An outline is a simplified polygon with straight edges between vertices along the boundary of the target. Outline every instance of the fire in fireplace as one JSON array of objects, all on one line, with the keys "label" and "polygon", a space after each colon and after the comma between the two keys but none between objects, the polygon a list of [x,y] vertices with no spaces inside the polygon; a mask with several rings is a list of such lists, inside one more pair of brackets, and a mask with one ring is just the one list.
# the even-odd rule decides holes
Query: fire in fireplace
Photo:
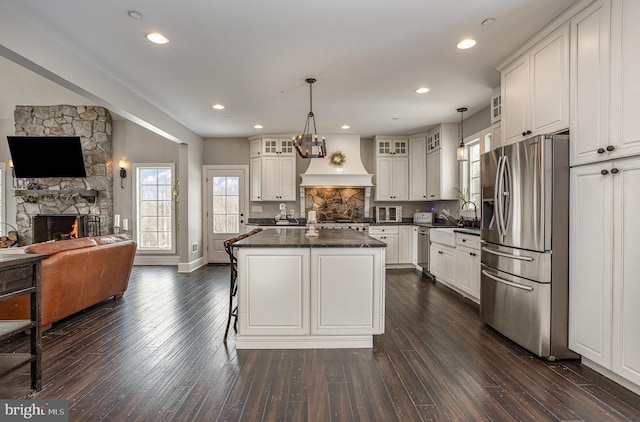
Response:
[{"label": "fire in fireplace", "polygon": [[100,218],[96,215],[66,215],[38,214],[33,217],[33,234],[32,232],[33,243],[37,243],[55,240],[63,240],[91,236],[96,236],[100,235]]}]

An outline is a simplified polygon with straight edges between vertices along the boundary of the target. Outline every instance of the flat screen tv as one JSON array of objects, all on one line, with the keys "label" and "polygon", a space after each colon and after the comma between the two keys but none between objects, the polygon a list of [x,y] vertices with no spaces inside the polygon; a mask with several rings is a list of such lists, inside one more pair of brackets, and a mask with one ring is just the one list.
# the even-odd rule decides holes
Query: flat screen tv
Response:
[{"label": "flat screen tv", "polygon": [[7,136],[10,151],[16,178],[42,178],[65,177],[86,177],[86,172],[82,152],[80,137],[76,136]]}]

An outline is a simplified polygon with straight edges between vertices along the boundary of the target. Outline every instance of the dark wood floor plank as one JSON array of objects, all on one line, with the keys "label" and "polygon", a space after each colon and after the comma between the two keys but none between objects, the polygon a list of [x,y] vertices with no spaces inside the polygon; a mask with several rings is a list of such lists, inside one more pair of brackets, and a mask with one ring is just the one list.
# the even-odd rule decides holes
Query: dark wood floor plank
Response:
[{"label": "dark wood floor plank", "polygon": [[[548,362],[534,356],[481,322],[477,307],[439,283],[433,283],[412,270],[387,270],[385,335],[375,336],[373,349],[296,350],[236,350],[233,331],[226,345],[221,341],[227,318],[229,266],[208,266],[187,274],[176,273],[175,267],[134,267],[127,293],[121,302],[106,301],[57,323],[43,337],[43,389],[34,398],[69,400],[71,421],[155,420],[188,421],[288,420],[367,421],[535,420],[540,421],[567,419],[640,421],[640,397],[575,361]],[[0,398],[23,398],[30,379],[27,369],[11,373],[0,380]],[[28,349],[28,336],[18,336],[0,343],[0,352],[13,352]]]},{"label": "dark wood floor plank", "polygon": [[348,387],[346,382],[328,382],[329,405],[330,421],[335,422],[349,422],[354,420],[353,412],[349,396]]}]

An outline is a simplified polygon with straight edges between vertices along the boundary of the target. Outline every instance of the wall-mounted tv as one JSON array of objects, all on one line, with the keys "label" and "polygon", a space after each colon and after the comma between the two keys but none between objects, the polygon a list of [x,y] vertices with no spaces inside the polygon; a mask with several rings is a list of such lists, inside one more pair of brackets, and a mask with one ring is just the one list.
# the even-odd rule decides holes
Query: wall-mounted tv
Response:
[{"label": "wall-mounted tv", "polygon": [[42,178],[65,177],[86,177],[86,172],[82,152],[80,137],[76,136],[7,136],[10,151],[16,178]]}]

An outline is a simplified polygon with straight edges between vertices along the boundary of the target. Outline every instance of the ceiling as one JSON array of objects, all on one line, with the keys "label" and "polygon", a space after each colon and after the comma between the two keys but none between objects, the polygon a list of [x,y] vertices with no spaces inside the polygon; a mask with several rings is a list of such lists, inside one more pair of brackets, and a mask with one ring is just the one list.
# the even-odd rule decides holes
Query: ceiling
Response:
[{"label": "ceiling", "polygon": [[[146,0],[114,1],[58,0],[53,7],[38,0],[0,0],[0,5],[34,25],[96,65],[120,83],[202,137],[245,137],[260,134],[301,132],[309,109],[309,86],[304,79],[314,76],[313,108],[319,133],[336,133],[344,123],[352,127],[347,131],[365,136],[418,133],[438,123],[459,121],[458,107],[469,106],[468,116],[486,107],[494,87],[501,83],[496,67],[521,44],[578,0],[374,0],[324,0],[315,2],[300,0],[189,0]],[[62,103],[87,104],[85,99],[3,58],[0,62],[0,119],[12,118],[15,104],[45,105]],[[153,45],[143,37],[148,31],[160,31],[171,40],[167,45]],[[478,40],[475,48],[459,50],[455,45],[466,36]],[[128,16],[128,9],[138,10],[143,16],[136,20]],[[482,20],[494,17],[495,24],[483,27]],[[422,85],[431,89],[427,94],[414,93]],[[225,110],[213,110],[213,103],[225,104]],[[252,127],[262,123],[263,130]]]}]

